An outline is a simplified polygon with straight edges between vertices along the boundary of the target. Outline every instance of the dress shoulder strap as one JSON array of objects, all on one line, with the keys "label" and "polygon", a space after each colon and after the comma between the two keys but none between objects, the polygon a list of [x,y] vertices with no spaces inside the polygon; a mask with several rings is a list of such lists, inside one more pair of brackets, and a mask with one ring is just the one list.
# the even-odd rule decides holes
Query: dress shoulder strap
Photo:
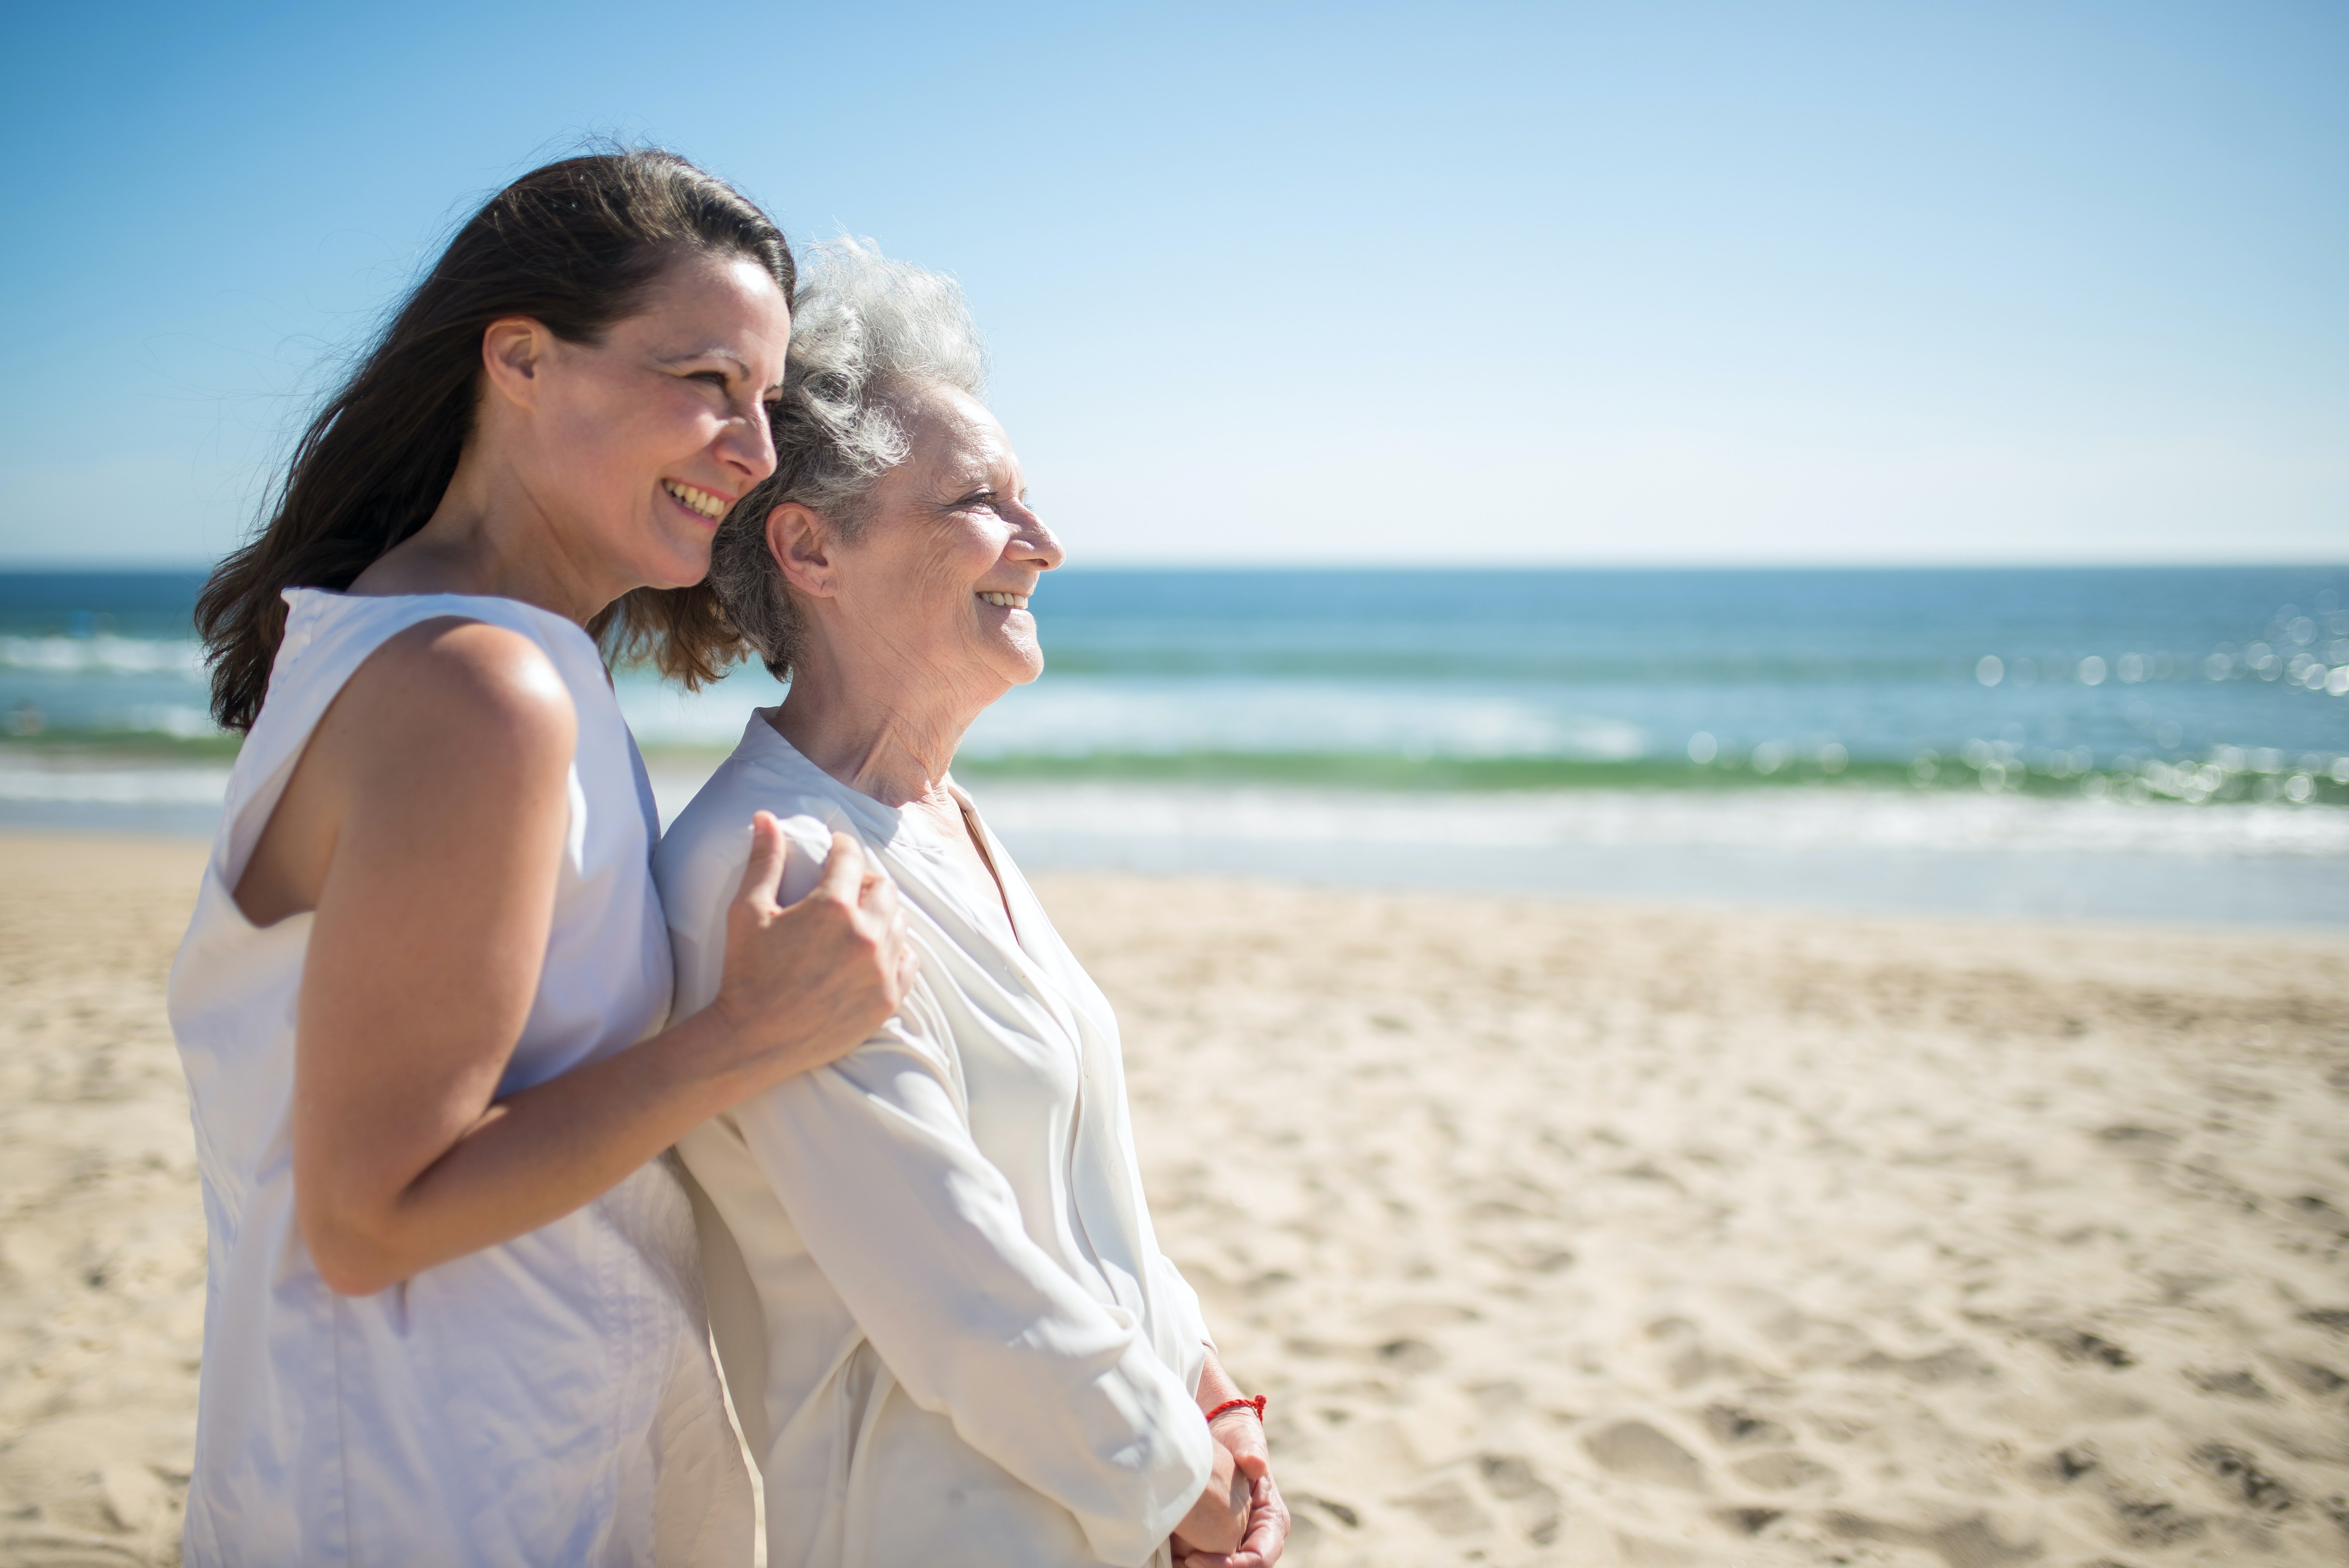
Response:
[{"label": "dress shoulder strap", "polygon": [[358,596],[316,589],[295,588],[284,591],[289,614],[262,708],[233,767],[212,858],[225,885],[233,886],[316,726],[351,676],[382,644],[410,627],[429,620],[455,618],[497,624],[527,635],[547,652],[570,685],[570,666],[583,650],[592,657],[595,645],[578,626],[548,612],[510,598],[457,594]]}]

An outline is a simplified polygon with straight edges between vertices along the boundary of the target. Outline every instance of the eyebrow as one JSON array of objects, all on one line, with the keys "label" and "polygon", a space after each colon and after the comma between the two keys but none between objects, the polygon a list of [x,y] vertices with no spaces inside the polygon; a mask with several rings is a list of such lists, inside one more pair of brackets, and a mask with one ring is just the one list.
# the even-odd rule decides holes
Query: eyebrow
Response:
[{"label": "eyebrow", "polygon": [[[710,347],[677,355],[656,355],[657,361],[665,365],[672,365],[696,359],[711,358],[723,359],[734,365],[740,377],[746,380],[750,379],[750,365],[730,348]],[[779,380],[763,388],[760,394],[762,398],[782,391],[785,382]]]}]

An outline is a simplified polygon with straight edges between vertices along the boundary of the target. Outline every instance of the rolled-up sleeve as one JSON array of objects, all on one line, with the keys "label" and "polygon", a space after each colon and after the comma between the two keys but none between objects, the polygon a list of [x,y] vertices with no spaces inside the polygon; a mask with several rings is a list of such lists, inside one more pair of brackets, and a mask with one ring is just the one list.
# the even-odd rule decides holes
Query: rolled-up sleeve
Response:
[{"label": "rolled-up sleeve", "polygon": [[1135,1315],[1089,1293],[1028,1237],[1010,1185],[972,1140],[934,1004],[918,983],[905,1009],[873,1040],[834,1066],[796,1078],[747,1102],[734,1113],[750,1150],[815,1261],[906,1393],[924,1409],[947,1417],[962,1440],[1075,1517],[1093,1551],[1110,1563],[1142,1563],[1164,1541],[1206,1483],[1213,1441],[1182,1378],[1155,1355]]}]

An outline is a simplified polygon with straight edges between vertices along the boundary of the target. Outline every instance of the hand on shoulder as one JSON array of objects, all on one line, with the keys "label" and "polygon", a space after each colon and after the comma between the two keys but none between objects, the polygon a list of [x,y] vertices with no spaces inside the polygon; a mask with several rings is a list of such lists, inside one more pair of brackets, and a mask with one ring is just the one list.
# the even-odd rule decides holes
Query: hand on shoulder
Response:
[{"label": "hand on shoulder", "polygon": [[832,832],[812,886],[803,896],[785,903],[781,896],[792,842],[781,820],[762,810],[753,816],[748,863],[727,913],[723,978],[709,1011],[758,1056],[757,1077],[771,1083],[836,1059],[861,1043],[895,1011],[918,968],[895,886],[869,859],[860,840],[846,832]]}]

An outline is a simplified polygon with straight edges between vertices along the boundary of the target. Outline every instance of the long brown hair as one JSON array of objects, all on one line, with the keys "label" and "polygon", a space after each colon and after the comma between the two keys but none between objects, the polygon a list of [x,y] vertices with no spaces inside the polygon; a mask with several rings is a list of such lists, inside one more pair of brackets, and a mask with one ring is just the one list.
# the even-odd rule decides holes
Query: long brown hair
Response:
[{"label": "long brown hair", "polygon": [[[531,317],[567,342],[592,344],[633,308],[680,250],[740,254],[761,263],[791,299],[796,278],[793,257],[779,228],[750,199],[678,156],[655,149],[569,158],[536,170],[502,190],[464,224],[351,375],[306,428],[268,502],[266,524],[215,570],[198,600],[195,617],[212,670],[213,716],[223,727],[248,730],[258,715],[286,620],[281,591],[295,585],[343,590],[377,559],[420,529],[441,501],[472,428],[483,332],[498,318]],[[711,593],[701,587],[636,590],[607,607],[587,628],[614,655],[646,658],[690,686],[714,678],[741,648]]]}]

